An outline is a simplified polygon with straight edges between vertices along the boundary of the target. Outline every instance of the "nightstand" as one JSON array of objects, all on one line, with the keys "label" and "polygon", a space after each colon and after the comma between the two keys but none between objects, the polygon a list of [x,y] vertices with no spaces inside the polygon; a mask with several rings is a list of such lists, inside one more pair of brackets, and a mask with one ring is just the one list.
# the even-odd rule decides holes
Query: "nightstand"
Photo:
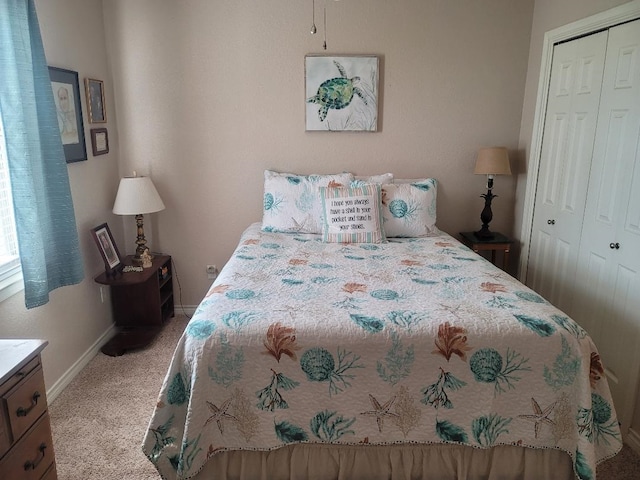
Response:
[{"label": "nightstand", "polygon": [[[114,277],[109,277],[104,273],[95,278],[96,282],[110,287],[112,310],[115,323],[119,332],[108,342],[101,349],[104,354],[112,356],[122,355],[126,350],[141,348],[149,344],[161,329],[164,322],[169,318],[174,316],[174,299],[173,294],[171,256],[166,255],[155,255],[151,268],[146,268],[141,272],[129,272],[118,274]],[[127,265],[132,265],[132,256],[128,256],[123,263]]]},{"label": "nightstand", "polygon": [[474,232],[461,232],[462,243],[477,253],[484,251],[491,251],[491,260],[494,265],[496,264],[496,251],[503,251],[503,262],[502,269],[507,271],[509,264],[510,247],[514,242],[514,240],[510,239],[504,235],[494,232],[494,238],[490,239],[486,239],[478,238]]}]

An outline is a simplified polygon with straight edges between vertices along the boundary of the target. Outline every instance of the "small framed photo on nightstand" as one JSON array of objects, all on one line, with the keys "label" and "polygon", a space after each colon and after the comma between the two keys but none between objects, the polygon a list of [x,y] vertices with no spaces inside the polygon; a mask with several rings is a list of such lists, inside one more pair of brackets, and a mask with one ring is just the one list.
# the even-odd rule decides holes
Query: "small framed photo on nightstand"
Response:
[{"label": "small framed photo on nightstand", "polygon": [[119,252],[107,223],[104,223],[91,230],[91,233],[103,259],[105,266],[105,270],[108,277],[112,277],[121,272],[123,267],[121,258]]}]

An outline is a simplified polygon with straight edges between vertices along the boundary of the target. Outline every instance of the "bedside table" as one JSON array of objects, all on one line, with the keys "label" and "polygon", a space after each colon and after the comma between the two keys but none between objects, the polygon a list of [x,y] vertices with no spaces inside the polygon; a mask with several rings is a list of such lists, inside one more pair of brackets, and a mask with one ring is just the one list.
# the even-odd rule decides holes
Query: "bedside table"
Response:
[{"label": "bedside table", "polygon": [[515,241],[499,233],[494,232],[494,238],[490,239],[486,239],[478,238],[474,232],[461,232],[462,243],[477,253],[484,251],[491,251],[491,260],[494,265],[496,264],[496,251],[503,251],[503,262],[502,269],[506,271],[509,265],[509,261],[510,247]]},{"label": "bedside table", "polygon": [[[104,354],[111,356],[120,356],[127,350],[144,347],[149,344],[161,329],[164,322],[169,318],[174,316],[174,301],[173,294],[171,256],[166,255],[155,255],[150,268],[146,268],[141,272],[128,272],[119,274],[115,277],[107,277],[105,272],[95,278],[96,282],[110,287],[112,310],[115,323],[119,332],[108,342],[101,349]],[[123,263],[127,265],[132,265],[132,256],[128,256]]]}]

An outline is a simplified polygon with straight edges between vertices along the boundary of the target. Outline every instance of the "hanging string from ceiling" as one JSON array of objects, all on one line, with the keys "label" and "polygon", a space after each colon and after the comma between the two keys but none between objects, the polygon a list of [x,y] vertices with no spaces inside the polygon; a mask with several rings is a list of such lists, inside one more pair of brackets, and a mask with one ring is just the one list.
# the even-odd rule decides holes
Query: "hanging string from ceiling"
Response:
[{"label": "hanging string from ceiling", "polygon": [[[325,0],[323,10],[323,49],[327,51],[327,17],[326,0]],[[315,22],[315,0],[312,0],[312,25],[310,31],[311,35],[315,35],[317,32],[317,28]],[[336,0],[334,1],[340,1]]]},{"label": "hanging string from ceiling", "polygon": [[327,33],[326,10],[326,4],[325,2],[324,11],[324,28],[323,26],[324,36],[323,49],[326,50],[327,50]]},{"label": "hanging string from ceiling", "polygon": [[315,0],[312,0],[312,21],[311,34],[314,35],[317,33],[317,29],[315,23]]}]

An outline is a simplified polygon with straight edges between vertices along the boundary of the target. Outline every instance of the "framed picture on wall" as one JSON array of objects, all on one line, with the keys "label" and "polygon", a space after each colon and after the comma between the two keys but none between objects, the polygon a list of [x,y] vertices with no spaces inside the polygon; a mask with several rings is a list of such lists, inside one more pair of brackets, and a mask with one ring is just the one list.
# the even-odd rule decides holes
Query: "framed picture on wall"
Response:
[{"label": "framed picture on wall", "polygon": [[67,163],[82,161],[87,159],[79,85],[78,72],[54,67],[49,67],[49,72],[53,93],[60,133]]},{"label": "framed picture on wall", "polygon": [[98,248],[105,265],[105,269],[107,276],[113,276],[122,270],[123,266],[119,252],[107,223],[104,223],[90,230]]},{"label": "framed picture on wall", "polygon": [[378,94],[379,60],[376,55],[350,55],[342,56],[309,55],[305,56],[305,91],[306,113],[306,131],[345,131],[376,132],[378,123]]},{"label": "framed picture on wall", "polygon": [[85,78],[85,90],[88,108],[89,120],[90,123],[106,123],[105,97],[104,96],[104,82],[100,80],[88,78]]},{"label": "framed picture on wall", "polygon": [[109,152],[108,133],[106,128],[96,128],[90,130],[91,136],[92,151],[94,156],[102,155]]}]

